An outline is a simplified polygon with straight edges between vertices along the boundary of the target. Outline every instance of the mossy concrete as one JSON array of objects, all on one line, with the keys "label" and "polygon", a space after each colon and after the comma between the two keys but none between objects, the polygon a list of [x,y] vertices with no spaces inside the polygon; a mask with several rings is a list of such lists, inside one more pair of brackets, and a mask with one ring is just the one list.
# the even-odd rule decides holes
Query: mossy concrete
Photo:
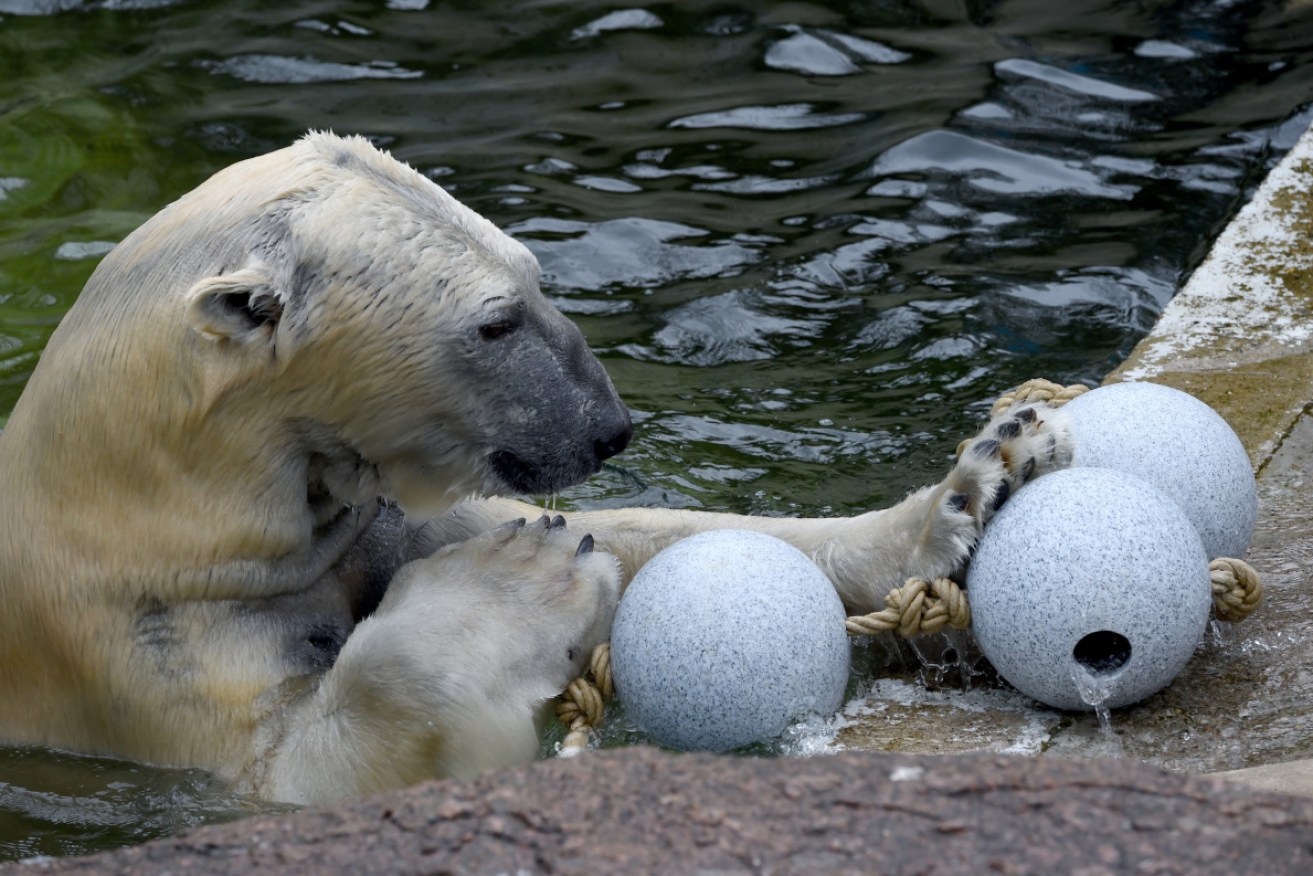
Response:
[{"label": "mossy concrete", "polygon": [[1190,392],[1218,410],[1235,428],[1260,473],[1311,401],[1313,382],[1313,136],[1307,132],[1213,245],[1212,252],[1170,304],[1152,331],[1107,380],[1152,380]]},{"label": "mossy concrete", "polygon": [[1281,790],[1313,794],[1313,746],[1313,501],[1313,419],[1305,416],[1313,404],[1313,135],[1311,131],[1291,150],[1215,243],[1208,257],[1170,304],[1156,326],[1107,381],[1151,380],[1189,392],[1212,406],[1237,430],[1259,478],[1260,516],[1248,560],[1263,574],[1267,598],[1255,615],[1238,625],[1215,623],[1190,663],[1170,687],[1141,704],[1114,712],[1105,728],[1094,715],[1062,713],[1039,707],[986,677],[972,677],[979,664],[959,641],[922,641],[919,656],[946,654],[940,663],[957,662],[959,689],[935,692],[918,687],[914,660],[894,661],[891,678],[876,683],[869,696],[852,704],[835,744],[851,748],[913,752],[980,750],[1078,757],[1129,757],[1185,772],[1231,771],[1228,777]]}]

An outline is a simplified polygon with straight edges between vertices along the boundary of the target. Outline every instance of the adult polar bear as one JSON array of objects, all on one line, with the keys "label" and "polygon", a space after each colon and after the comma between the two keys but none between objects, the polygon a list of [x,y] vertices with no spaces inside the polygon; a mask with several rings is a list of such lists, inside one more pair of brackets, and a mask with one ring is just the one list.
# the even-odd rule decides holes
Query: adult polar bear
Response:
[{"label": "adult polar bear", "polygon": [[313,133],[288,148],[229,167],[149,220],[104,259],[54,335],[0,439],[0,740],[209,769],[239,787],[277,800],[314,801],[394,787],[435,775],[462,775],[534,757],[541,707],[579,672],[587,650],[606,637],[621,580],[668,542],[701,529],[730,526],[763,530],[789,540],[818,560],[853,609],[870,610],[907,575],[944,575],[961,566],[992,508],[1023,480],[1068,462],[1070,440],[1057,415],[1026,407],[990,424],[942,484],[914,494],[892,509],[844,519],[774,519],[649,509],[582,513],[524,524],[538,509],[505,500],[465,497],[560,489],[588,477],[631,436],[628,414],[576,328],[543,299],[530,253],[414,171],[360,140]]}]

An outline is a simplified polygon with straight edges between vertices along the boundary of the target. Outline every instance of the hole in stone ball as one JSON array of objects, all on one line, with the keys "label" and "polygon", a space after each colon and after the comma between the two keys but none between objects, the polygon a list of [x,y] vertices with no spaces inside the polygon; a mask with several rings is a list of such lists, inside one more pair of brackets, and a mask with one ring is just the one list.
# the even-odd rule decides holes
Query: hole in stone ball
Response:
[{"label": "hole in stone ball", "polygon": [[1079,640],[1073,649],[1072,657],[1093,675],[1108,674],[1121,669],[1131,658],[1131,643],[1127,638],[1118,633],[1106,629],[1088,634]]}]

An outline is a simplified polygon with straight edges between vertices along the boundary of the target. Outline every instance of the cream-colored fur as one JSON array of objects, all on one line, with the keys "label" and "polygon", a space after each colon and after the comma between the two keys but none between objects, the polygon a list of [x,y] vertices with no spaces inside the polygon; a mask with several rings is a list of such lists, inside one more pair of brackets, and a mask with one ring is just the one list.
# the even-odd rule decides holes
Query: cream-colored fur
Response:
[{"label": "cream-colored fur", "polygon": [[468,774],[533,757],[543,706],[579,671],[588,649],[606,638],[620,583],[665,543],[698,530],[728,526],[766,530],[816,557],[853,609],[872,609],[908,575],[940,575],[959,569],[1004,491],[1070,460],[1070,438],[1057,412],[1026,408],[991,423],[945,480],[890,509],[848,519],[789,520],[637,509],[538,519],[538,509],[487,495],[555,490],[584,479],[629,439],[628,414],[576,329],[542,298],[530,253],[420,175],[362,141],[314,133],[291,147],[228,168],[148,221],[105,258],[53,337],[0,439],[0,740],[209,769],[243,789],[285,801],[318,801],[403,785],[430,776]]},{"label": "cream-colored fur", "polygon": [[[883,609],[885,595],[910,577],[932,578],[961,572],[986,522],[1007,497],[1028,480],[1071,464],[1072,438],[1066,417],[1060,410],[1041,405],[1021,405],[989,423],[966,448],[947,477],[937,485],[918,490],[893,507],[847,518],[777,518],[666,509],[633,508],[565,514],[571,528],[592,533],[598,546],[619,558],[625,583],[656,552],[675,541],[708,529],[735,528],[764,532],[790,542],[813,558],[831,579],[849,610],[863,613]],[[417,537],[429,549],[470,536],[507,517],[533,513],[534,507],[499,497],[464,501],[420,530]]]}]

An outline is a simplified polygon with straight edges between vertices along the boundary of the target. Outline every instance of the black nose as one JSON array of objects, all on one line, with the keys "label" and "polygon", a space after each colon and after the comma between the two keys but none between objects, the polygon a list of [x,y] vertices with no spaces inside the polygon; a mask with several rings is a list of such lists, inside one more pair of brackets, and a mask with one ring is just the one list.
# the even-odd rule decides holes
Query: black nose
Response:
[{"label": "black nose", "polygon": [[607,439],[599,439],[594,442],[593,449],[596,457],[599,462],[614,456],[620,452],[626,447],[633,435],[632,424],[626,421],[622,429]]}]

